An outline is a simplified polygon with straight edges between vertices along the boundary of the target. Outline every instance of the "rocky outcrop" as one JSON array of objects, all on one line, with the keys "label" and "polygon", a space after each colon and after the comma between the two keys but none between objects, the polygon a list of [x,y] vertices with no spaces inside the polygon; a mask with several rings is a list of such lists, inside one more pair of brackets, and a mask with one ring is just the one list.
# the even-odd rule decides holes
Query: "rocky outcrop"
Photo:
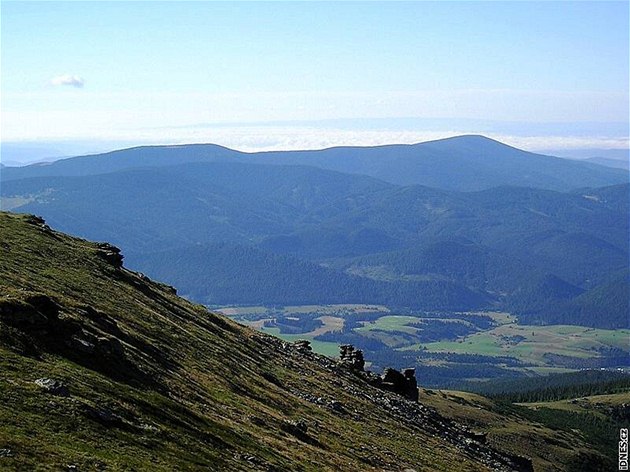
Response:
[{"label": "rocky outcrop", "polygon": [[108,243],[98,243],[98,248],[97,255],[116,268],[122,268],[123,260],[123,256],[120,249]]},{"label": "rocky outcrop", "polygon": [[285,431],[299,438],[306,437],[308,430],[308,423],[303,419],[296,420],[286,420],[282,422],[281,428]]},{"label": "rocky outcrop", "polygon": [[355,349],[354,346],[347,344],[349,345],[340,345],[340,362],[345,365],[351,368],[351,370],[360,372],[364,371],[365,362],[362,350]]},{"label": "rocky outcrop", "polygon": [[43,230],[47,232],[52,232],[51,228],[47,225],[45,221],[42,217],[35,215],[27,215],[25,218],[26,223],[36,226]]},{"label": "rocky outcrop", "polygon": [[300,352],[305,353],[310,352],[312,351],[311,342],[307,340],[298,340],[293,343],[293,344],[296,349]]},{"label": "rocky outcrop", "polygon": [[396,393],[414,402],[418,402],[418,387],[415,375],[415,369],[411,368],[400,371],[390,368],[386,368],[381,376],[375,375],[374,373],[364,370],[365,362],[362,350],[355,349],[353,345],[340,345],[340,364],[363,377],[370,384],[378,388]]},{"label": "rocky outcrop", "polygon": [[380,384],[376,385],[381,388],[401,395],[412,401],[418,401],[418,390],[417,381],[415,375],[415,369],[411,368],[405,369],[401,372],[391,368],[387,368],[382,375]]},{"label": "rocky outcrop", "polygon": [[47,393],[54,395],[66,397],[70,396],[70,392],[67,386],[60,381],[55,379],[49,378],[42,378],[35,380],[35,384],[39,386],[41,389]]},{"label": "rocky outcrop", "polygon": [[25,292],[18,297],[7,297],[0,300],[0,320],[7,324],[18,328],[31,329],[42,328],[57,321],[59,313],[59,307],[56,302],[46,295]]},{"label": "rocky outcrop", "polygon": [[[325,369],[336,372],[339,377],[339,386],[356,398],[368,400],[399,420],[401,424],[419,428],[426,433],[434,437],[438,437],[455,446],[464,456],[471,457],[497,472],[533,472],[533,467],[531,459],[497,450],[487,443],[487,432],[472,431],[465,426],[441,415],[433,409],[417,401],[417,383],[414,369],[405,369],[401,371],[386,369],[382,375],[356,368],[362,363],[352,362],[359,359],[363,360],[363,353],[352,346],[340,346],[340,360],[336,363],[331,362],[329,358],[304,350],[306,342],[287,343],[268,336],[256,335],[257,342],[281,353],[286,360],[299,363],[305,356]],[[349,404],[342,404],[332,397],[315,395],[307,391],[305,386],[299,385],[282,384],[282,388],[301,399],[345,417],[350,417],[359,422],[363,415]],[[312,443],[313,439],[309,437],[310,428],[302,428],[306,424],[295,421],[285,421],[280,427],[286,432],[305,442]],[[348,373],[357,381],[345,383],[342,379],[347,378]]]}]

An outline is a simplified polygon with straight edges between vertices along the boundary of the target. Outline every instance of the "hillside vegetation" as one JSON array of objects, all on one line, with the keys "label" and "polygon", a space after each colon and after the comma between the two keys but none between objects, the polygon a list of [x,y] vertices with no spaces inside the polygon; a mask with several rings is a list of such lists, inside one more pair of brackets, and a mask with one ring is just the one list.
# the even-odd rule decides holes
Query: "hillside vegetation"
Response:
[{"label": "hillside vegetation", "polygon": [[[2,207],[13,211],[38,214],[62,230],[85,238],[108,240],[124,249],[130,266],[178,286],[184,294],[203,304],[289,304],[376,303],[420,309],[500,309],[517,314],[522,322],[534,324],[575,324],[603,328],[627,328],[629,279],[628,258],[628,184],[563,192],[503,185],[511,180],[497,179],[498,187],[472,192],[392,184],[369,176],[329,171],[314,165],[329,152],[298,154],[302,165],[285,165],[284,154],[243,155],[214,145],[139,148],[59,161],[49,165],[2,170]],[[470,163],[492,162],[492,168],[553,158],[531,155],[481,138],[461,139],[432,143],[430,149],[440,148],[443,165],[453,156],[470,156]],[[387,148],[343,150],[342,160],[379,158],[397,168],[399,159],[389,156]],[[401,160],[423,161],[422,151]],[[400,149],[425,149],[425,144]],[[561,160],[560,168],[571,161]]]}]

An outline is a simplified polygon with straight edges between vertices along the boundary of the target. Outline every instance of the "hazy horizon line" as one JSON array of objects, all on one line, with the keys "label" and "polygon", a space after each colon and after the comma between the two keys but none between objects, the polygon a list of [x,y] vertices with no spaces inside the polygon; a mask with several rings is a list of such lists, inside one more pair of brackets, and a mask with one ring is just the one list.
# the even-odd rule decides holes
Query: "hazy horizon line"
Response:
[{"label": "hazy horizon line", "polygon": [[[630,154],[629,138],[610,138],[600,139],[598,143],[613,142],[617,146],[578,146],[594,142],[582,137],[557,136],[553,138],[536,136],[505,136],[489,133],[452,131],[419,133],[413,132],[393,132],[407,139],[395,140],[384,140],[389,133],[377,129],[366,142],[364,138],[369,131],[355,130],[354,134],[345,137],[352,137],[351,142],[346,141],[340,136],[325,143],[303,140],[275,142],[267,136],[266,142],[251,137],[240,146],[235,142],[225,142],[225,139],[211,140],[169,140],[82,138],[69,138],[11,141],[0,141],[0,162],[8,166],[20,166],[85,155],[96,154],[137,147],[150,146],[217,145],[237,151],[249,153],[273,151],[299,151],[322,150],[337,147],[372,147],[394,145],[411,145],[464,136],[482,136],[525,151],[571,159],[603,158],[617,160],[627,159]],[[560,144],[564,142],[565,146],[552,146],[553,143]],[[541,146],[541,142],[548,142],[550,146]],[[291,133],[287,133],[284,138],[291,137]],[[250,129],[244,125],[241,129]],[[419,137],[414,141],[413,136]]]}]

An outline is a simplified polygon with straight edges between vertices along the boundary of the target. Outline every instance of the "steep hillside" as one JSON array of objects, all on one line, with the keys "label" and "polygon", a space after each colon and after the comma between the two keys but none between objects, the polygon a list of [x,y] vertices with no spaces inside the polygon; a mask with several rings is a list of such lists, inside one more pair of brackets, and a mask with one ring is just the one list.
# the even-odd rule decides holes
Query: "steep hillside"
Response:
[{"label": "steep hillside", "polygon": [[366,384],[362,377],[330,359],[313,354],[308,349],[253,332],[175,296],[175,290],[122,268],[119,251],[111,245],[91,243],[52,231],[39,218],[0,213],[0,391],[0,468],[7,470],[66,467],[81,470],[163,470],[208,468],[212,470],[458,470],[527,470],[528,462],[499,452],[473,439],[472,435],[423,406]]},{"label": "steep hillside", "polygon": [[481,136],[459,136],[451,138],[412,145],[394,145],[371,147],[338,147],[316,151],[298,151],[245,153],[210,144],[139,147],[102,154],[61,160],[51,164],[3,169],[1,179],[8,180],[44,176],[83,176],[149,166],[170,166],[184,163],[203,162],[234,162],[291,165],[305,165],[348,173],[368,175],[394,184],[409,185],[417,184],[446,189],[465,191],[478,190],[503,185],[516,185],[561,190],[583,187],[595,187],[627,182],[628,176],[626,171],[584,162],[574,161],[526,152]]}]

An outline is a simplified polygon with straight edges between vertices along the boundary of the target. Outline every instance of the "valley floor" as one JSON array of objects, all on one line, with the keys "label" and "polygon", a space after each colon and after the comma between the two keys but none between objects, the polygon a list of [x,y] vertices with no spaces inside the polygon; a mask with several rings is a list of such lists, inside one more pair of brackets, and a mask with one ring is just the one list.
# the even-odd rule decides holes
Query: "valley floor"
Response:
[{"label": "valley floor", "polygon": [[[630,329],[599,329],[570,325],[522,325],[514,315],[499,312],[429,313],[417,313],[395,314],[396,310],[384,306],[347,304],[343,305],[316,305],[273,307],[220,307],[216,309],[237,321],[288,341],[309,340],[316,352],[331,356],[338,354],[340,344],[350,343],[366,351],[366,359],[377,367],[383,367],[387,362],[400,368],[414,365],[428,374],[428,385],[440,386],[437,373],[452,373],[445,376],[453,386],[458,381],[486,380],[492,378],[569,372],[587,368],[628,369]],[[433,369],[437,375],[430,375]]]}]

